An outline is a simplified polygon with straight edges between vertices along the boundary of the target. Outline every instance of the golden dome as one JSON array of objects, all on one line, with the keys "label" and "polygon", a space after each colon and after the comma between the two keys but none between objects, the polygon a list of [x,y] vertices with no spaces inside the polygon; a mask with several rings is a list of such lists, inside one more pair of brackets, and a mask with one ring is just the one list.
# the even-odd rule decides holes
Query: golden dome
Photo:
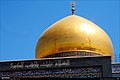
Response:
[{"label": "golden dome", "polygon": [[103,56],[112,56],[112,58],[114,57],[113,53],[113,49],[111,41],[107,34],[99,27],[97,25],[86,19],[75,15],[71,15],[71,16],[66,17],[60,20],[54,24],[49,27],[41,36],[37,44],[36,49],[36,58],[40,58],[50,56],[48,55],[56,54],[61,52],[74,51],[79,51],[94,52]]}]

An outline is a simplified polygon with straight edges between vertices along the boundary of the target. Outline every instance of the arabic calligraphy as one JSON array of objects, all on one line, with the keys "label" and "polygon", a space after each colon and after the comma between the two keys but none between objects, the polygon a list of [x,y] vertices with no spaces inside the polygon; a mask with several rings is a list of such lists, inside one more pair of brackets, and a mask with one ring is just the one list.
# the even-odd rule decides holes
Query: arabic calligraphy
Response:
[{"label": "arabic calligraphy", "polygon": [[10,68],[16,69],[17,68],[23,68],[24,67],[23,64],[25,63],[21,62],[18,62],[15,66],[14,63],[12,63],[10,64]]},{"label": "arabic calligraphy", "polygon": [[35,62],[31,62],[28,64],[29,63],[26,64],[25,62],[11,63],[10,62],[10,67],[11,69],[15,69],[28,68],[34,68],[47,67],[56,67],[65,66],[69,66],[70,65],[70,61],[68,60],[59,60],[55,61],[45,61],[41,62],[37,61]]}]

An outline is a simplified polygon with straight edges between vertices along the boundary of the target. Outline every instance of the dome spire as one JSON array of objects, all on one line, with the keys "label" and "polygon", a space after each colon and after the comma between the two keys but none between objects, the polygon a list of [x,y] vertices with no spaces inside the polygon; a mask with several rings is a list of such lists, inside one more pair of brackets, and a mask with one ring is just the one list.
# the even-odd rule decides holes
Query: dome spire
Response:
[{"label": "dome spire", "polygon": [[71,12],[72,10],[72,15],[74,15],[75,8],[74,7],[75,3],[73,2],[71,2],[72,7]]}]

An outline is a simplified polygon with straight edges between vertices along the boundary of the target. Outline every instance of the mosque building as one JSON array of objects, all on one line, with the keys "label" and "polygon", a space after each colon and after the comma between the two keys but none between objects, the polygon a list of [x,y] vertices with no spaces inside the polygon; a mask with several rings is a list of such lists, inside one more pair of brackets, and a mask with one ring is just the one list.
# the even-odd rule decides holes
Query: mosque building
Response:
[{"label": "mosque building", "polygon": [[112,45],[112,43],[107,33],[94,23],[84,18],[77,15],[75,15],[74,3],[72,3],[72,15],[66,17],[56,22],[43,32],[38,41],[36,47],[35,56],[36,54],[36,59],[34,60],[30,60],[10,61],[4,61],[0,62],[0,77],[5,78],[32,78],[51,77],[70,78],[81,78],[98,77],[96,78],[103,77],[120,77],[120,63],[116,63],[116,64],[113,63],[114,57],[114,49]]}]

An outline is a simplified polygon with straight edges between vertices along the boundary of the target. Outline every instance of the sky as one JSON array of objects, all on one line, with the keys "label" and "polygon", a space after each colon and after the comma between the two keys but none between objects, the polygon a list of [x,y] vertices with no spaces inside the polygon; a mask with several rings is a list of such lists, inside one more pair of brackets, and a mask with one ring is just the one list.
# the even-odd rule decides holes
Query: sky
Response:
[{"label": "sky", "polygon": [[[35,59],[35,51],[37,42],[40,37],[41,34],[50,26],[57,21],[67,16],[71,15],[71,3],[70,5],[71,0],[6,0],[0,0],[0,60],[12,60],[31,59]],[[114,50],[114,54],[120,54],[120,8],[120,1],[118,0],[72,0],[73,1],[75,2],[75,15],[77,15],[85,18],[91,21],[96,24],[104,30],[109,36],[110,37],[113,44]]]}]

